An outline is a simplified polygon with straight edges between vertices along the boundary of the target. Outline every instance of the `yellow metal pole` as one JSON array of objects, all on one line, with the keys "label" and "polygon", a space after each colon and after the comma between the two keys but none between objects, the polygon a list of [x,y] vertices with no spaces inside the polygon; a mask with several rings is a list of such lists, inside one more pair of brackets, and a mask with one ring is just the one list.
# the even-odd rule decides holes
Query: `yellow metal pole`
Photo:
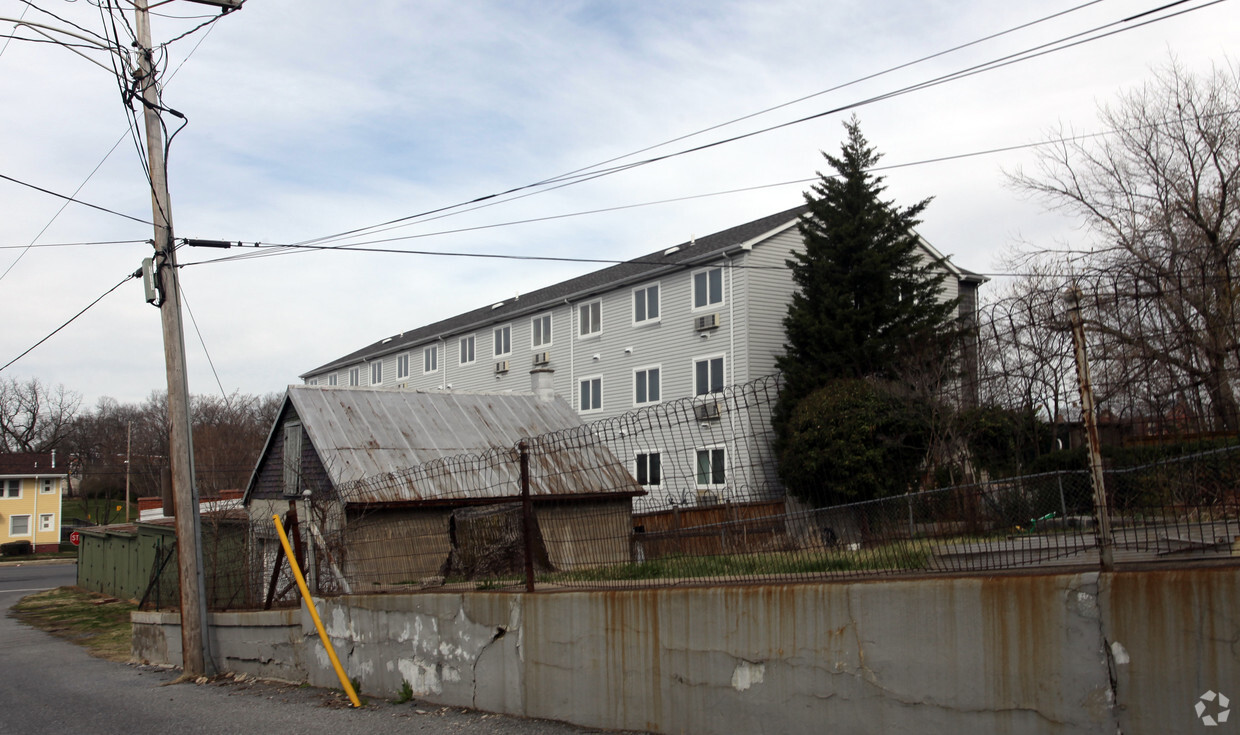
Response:
[{"label": "yellow metal pole", "polygon": [[319,635],[341,684],[355,708],[362,707],[359,699],[341,664],[314,605],[302,573],[292,550],[282,523],[278,515],[273,515],[275,526],[302,596],[306,603]]}]

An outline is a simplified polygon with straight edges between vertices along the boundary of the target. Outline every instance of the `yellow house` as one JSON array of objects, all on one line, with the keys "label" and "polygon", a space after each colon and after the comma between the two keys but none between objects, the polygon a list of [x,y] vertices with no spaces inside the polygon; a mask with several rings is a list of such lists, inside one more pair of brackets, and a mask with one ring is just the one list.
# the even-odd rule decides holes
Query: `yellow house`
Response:
[{"label": "yellow house", "polygon": [[36,552],[56,551],[59,546],[63,495],[67,479],[67,468],[63,461],[58,469],[55,451],[47,453],[0,454],[0,544],[28,541]]}]

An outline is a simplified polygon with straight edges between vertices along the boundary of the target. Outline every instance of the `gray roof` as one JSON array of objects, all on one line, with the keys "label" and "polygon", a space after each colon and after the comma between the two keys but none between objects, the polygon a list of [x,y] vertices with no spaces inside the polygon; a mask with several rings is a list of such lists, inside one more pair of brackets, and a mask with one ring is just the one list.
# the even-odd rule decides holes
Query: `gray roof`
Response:
[{"label": "gray roof", "polygon": [[[487,325],[500,323],[528,313],[545,310],[548,306],[561,304],[566,299],[580,299],[611,290],[622,285],[649,280],[668,272],[693,268],[712,261],[724,254],[791,225],[810,209],[805,203],[795,207],[574,278],[523,295],[518,299],[506,299],[498,306],[490,304],[459,315],[388,337],[327,363],[299,376],[303,378],[353,365],[446,337],[465,333]],[[985,282],[985,278],[955,265],[922,239],[918,238],[932,258],[941,259],[952,274],[964,281]]]},{"label": "gray roof", "polygon": [[560,304],[567,298],[581,298],[613,289],[621,284],[651,279],[665,272],[695,267],[739,246],[795,222],[809,207],[802,205],[672,247],[552,285],[504,302],[497,308],[490,304],[462,314],[386,338],[325,364],[299,376],[304,377],[353,365],[446,336],[463,333],[487,324],[498,323],[526,313],[544,309],[550,304]]},{"label": "gray roof", "polygon": [[[492,450],[514,447],[520,439],[583,427],[579,415],[561,398],[541,399],[532,392],[487,393],[327,387],[294,385],[289,387],[285,407],[291,404],[336,488],[365,479],[346,493],[346,502],[415,502],[451,498],[508,497],[518,493],[516,464],[452,472],[408,473],[409,468],[464,455],[480,455]],[[569,448],[556,452],[539,451],[533,460],[539,480],[532,483],[531,492],[538,495],[641,491],[626,469],[602,442],[579,430]]]}]

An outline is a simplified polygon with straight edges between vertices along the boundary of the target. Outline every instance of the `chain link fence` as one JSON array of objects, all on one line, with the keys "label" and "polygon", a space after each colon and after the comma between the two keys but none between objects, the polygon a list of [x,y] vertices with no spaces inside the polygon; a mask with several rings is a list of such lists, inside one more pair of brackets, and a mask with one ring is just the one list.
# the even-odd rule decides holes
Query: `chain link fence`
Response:
[{"label": "chain link fence", "polygon": [[[703,399],[677,401],[472,455],[452,456],[315,493],[282,509],[296,555],[314,594],[330,595],[431,590],[610,589],[681,585],[764,583],[1099,565],[1101,543],[1090,473],[1083,450],[1057,452],[1064,469],[944,487],[833,507],[812,508],[785,494],[774,473],[770,414],[779,379],[768,378],[712,396],[706,414]],[[1105,473],[1113,556],[1117,566],[1235,558],[1240,552],[1240,446],[1224,435],[1170,443],[1149,441],[1110,452]],[[270,515],[203,517],[208,603],[213,610],[297,605],[297,593]],[[147,607],[175,605],[175,561],[154,567]]]}]

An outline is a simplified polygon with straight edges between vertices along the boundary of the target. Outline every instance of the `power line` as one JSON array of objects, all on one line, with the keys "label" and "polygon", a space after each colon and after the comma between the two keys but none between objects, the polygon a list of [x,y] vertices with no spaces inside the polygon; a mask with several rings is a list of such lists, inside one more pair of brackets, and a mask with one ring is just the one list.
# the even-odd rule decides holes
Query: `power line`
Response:
[{"label": "power line", "polygon": [[1193,0],[1175,0],[1155,8],[1017,52],[921,82],[789,121],[665,154],[599,170],[598,164],[566,174],[426,211],[373,225],[303,241],[299,244],[318,243],[341,239],[379,228],[420,220],[474,204],[493,204],[512,199],[500,199],[521,192],[557,184],[564,186],[583,182],[735,142],[852,109],[1000,68],[1093,41],[1223,2],[1215,0],[1171,14],[1149,19],[1126,27],[1104,32],[1109,28],[1130,23],[1151,14],[1167,10]]},{"label": "power line", "polygon": [[20,249],[25,250],[41,248],[53,248],[74,247],[128,244],[149,243],[149,238],[147,239],[117,240],[101,241],[88,241],[56,243],[44,243],[25,245],[0,245],[0,250],[9,249]]},{"label": "power line", "polygon": [[[818,181],[819,177],[811,177],[718,191],[560,214],[399,236],[335,245],[253,243],[252,247],[263,252],[253,252],[181,264],[182,267],[276,256],[291,251],[310,251],[314,250],[367,252],[524,260],[544,260],[574,262],[618,263],[627,261],[502,254],[484,254],[460,252],[366,248],[373,245],[556,220],[611,212],[786,186],[801,185]],[[1153,128],[1177,122],[1185,122],[1187,118],[1165,120],[1126,128],[1094,132],[954,154],[949,154],[920,160],[872,167],[866,170],[872,173],[932,164],[1060,144],[1077,142],[1121,133]],[[1218,114],[1238,114],[1240,110],[1230,110]],[[1013,274],[992,274],[1000,276]]]},{"label": "power line", "polygon": [[94,209],[138,222],[143,224],[152,225],[149,221],[77,199],[71,196],[61,194],[38,186],[0,173],[0,178],[35,190],[43,193]]},{"label": "power line", "polygon": [[[0,276],[0,282],[4,279],[35,244],[67,208],[70,201],[65,201],[62,205],[35,236],[27,247],[14,259]],[[124,139],[123,134],[107,153],[74,191],[71,196],[75,197],[93,177]]]},{"label": "power line", "polygon": [[41,345],[75,320],[125,283],[130,280],[138,276],[135,274],[130,274],[109,289],[81,310],[68,320],[23,352],[2,366],[0,366],[0,372],[6,369],[26,355]]},{"label": "power line", "polygon": [[[107,160],[115,151],[123,140],[134,131],[134,126],[132,121],[128,121],[127,129],[118,139],[116,143],[112,146],[102,159],[75,190],[72,196],[75,197],[93,177]],[[52,217],[23,251],[6,269],[3,274],[0,274],[0,280],[1,282],[16,265],[37,242],[38,238],[41,237],[67,207],[68,203],[67,201]],[[209,35],[214,26],[208,28],[207,33],[200,37],[195,45],[174,70],[170,73],[166,84],[170,84],[182,67],[194,54]],[[22,18],[25,12],[30,8],[29,2],[23,10]],[[118,74],[120,73],[116,68],[115,64],[113,64],[113,73]],[[209,16],[215,19],[223,16],[222,15]],[[147,225],[152,223],[142,220],[138,220]],[[11,246],[0,246],[0,249],[7,249]],[[145,160],[144,156],[142,160],[145,167]],[[149,171],[146,176],[149,182]],[[4,49],[0,49],[1,55]],[[194,16],[197,17],[208,17],[206,16]],[[168,146],[164,146],[166,151]],[[125,243],[130,241],[121,241]],[[167,144],[170,144],[170,139]]]},{"label": "power line", "polygon": [[[10,34],[5,36],[5,42],[2,48],[0,46],[0,56],[2,56],[7,49],[11,40],[13,40],[14,36]],[[22,12],[18,18],[19,22],[24,19],[30,7],[29,5],[23,6]]]},{"label": "power line", "polygon": [[193,326],[207,359],[209,365],[224,399],[226,407],[231,408],[229,397],[223,386],[202,334],[198,326],[192,310],[186,298],[184,289],[181,284],[181,280],[177,279],[177,284],[179,291],[181,301],[185,306],[188,312]]}]

